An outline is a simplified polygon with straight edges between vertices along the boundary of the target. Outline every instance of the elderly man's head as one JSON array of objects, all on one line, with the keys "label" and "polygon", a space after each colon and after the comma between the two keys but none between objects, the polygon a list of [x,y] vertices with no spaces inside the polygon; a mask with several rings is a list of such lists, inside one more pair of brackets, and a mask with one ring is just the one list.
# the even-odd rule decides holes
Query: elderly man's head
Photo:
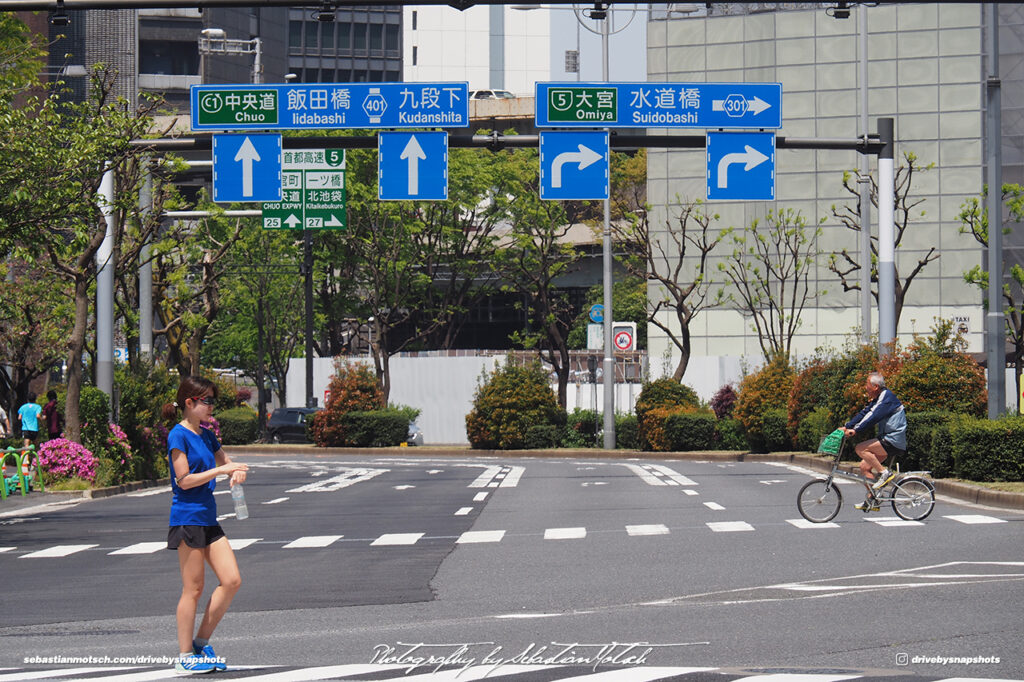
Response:
[{"label": "elderly man's head", "polygon": [[877,372],[873,372],[868,375],[865,388],[869,398],[873,399],[877,397],[881,391],[885,388],[885,381],[883,376]]}]

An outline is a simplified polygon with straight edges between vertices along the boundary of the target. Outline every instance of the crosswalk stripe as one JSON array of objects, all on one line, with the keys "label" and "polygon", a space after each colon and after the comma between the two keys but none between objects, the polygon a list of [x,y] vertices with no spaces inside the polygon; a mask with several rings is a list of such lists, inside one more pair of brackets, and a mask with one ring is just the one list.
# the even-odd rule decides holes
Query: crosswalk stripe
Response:
[{"label": "crosswalk stripe", "polygon": [[894,517],[879,517],[877,518],[868,518],[868,520],[881,526],[888,527],[911,526],[923,526],[924,523],[917,521],[905,520]]},{"label": "crosswalk stripe", "polygon": [[235,678],[236,681],[249,680],[261,682],[299,682],[319,680],[383,672],[403,668],[408,666],[393,664],[348,664],[316,667]]},{"label": "crosswalk stripe", "polygon": [[473,509],[473,507],[463,507],[454,513],[455,516],[464,516],[469,514]]},{"label": "crosswalk stripe", "polygon": [[488,466],[473,482],[469,484],[468,488],[480,488],[487,487],[487,485],[501,470],[501,466]]},{"label": "crosswalk stripe", "polygon": [[825,528],[839,528],[840,526],[836,522],[814,523],[802,518],[800,519],[787,519],[787,522],[796,527],[802,529]]},{"label": "crosswalk stripe", "polygon": [[731,682],[837,682],[843,680],[857,679],[863,676],[862,674],[817,674],[795,673],[780,673],[776,674],[764,674],[745,677],[732,680]]},{"label": "crosswalk stripe", "polygon": [[519,481],[522,475],[525,471],[525,467],[515,466],[511,466],[509,472],[501,484],[501,487],[517,487]]},{"label": "crosswalk stripe", "polygon": [[397,680],[411,680],[419,682],[426,680],[430,682],[469,682],[482,679],[494,679],[509,675],[514,675],[561,667],[548,665],[513,665],[479,665],[440,671],[433,671],[423,672],[418,674],[414,671],[407,675],[398,676],[375,680],[375,682],[391,682]]},{"label": "crosswalk stripe", "polygon": [[720,511],[725,509],[725,507],[717,503],[713,502],[706,502],[702,503],[708,508],[715,511]]},{"label": "crosswalk stripe", "polygon": [[468,531],[463,533],[456,541],[457,544],[480,543],[499,542],[505,534],[505,530],[498,530],[496,531]]},{"label": "crosswalk stripe", "polygon": [[108,555],[121,555],[144,554],[151,554],[167,547],[167,542],[140,542],[108,553]]},{"label": "crosswalk stripe", "polygon": [[241,539],[233,538],[229,538],[229,543],[233,551],[238,551],[258,542],[263,538],[245,538]]},{"label": "crosswalk stripe", "polygon": [[93,667],[87,668],[73,668],[57,669],[38,671],[29,671],[25,670],[16,673],[0,675],[0,682],[6,682],[18,680],[48,679],[48,678],[87,674],[98,672],[108,672],[114,670],[126,670],[131,669],[126,667],[116,668],[105,667],[101,668]]},{"label": "crosswalk stripe", "polygon": [[14,546],[10,546],[8,547],[0,547],[0,553],[8,552],[16,549],[18,548]]},{"label": "crosswalk stripe", "polygon": [[414,545],[419,539],[423,537],[424,533],[405,533],[403,534],[386,534],[382,535],[372,542],[370,546],[408,545]]},{"label": "crosswalk stripe", "polygon": [[709,522],[706,524],[712,531],[719,532],[734,532],[751,531],[755,530],[753,526],[745,522],[740,521],[738,522]]},{"label": "crosswalk stripe", "polygon": [[692,673],[712,671],[716,668],[686,667],[671,667],[643,666],[643,667],[609,670],[565,678],[560,678],[558,682],[648,682],[669,677],[684,675]]},{"label": "crosswalk stripe", "polygon": [[180,677],[173,666],[170,666],[159,670],[151,670],[147,671],[113,675],[109,675],[93,678],[87,678],[89,682],[149,682],[154,680],[169,679]]},{"label": "crosswalk stripe", "polygon": [[283,548],[321,548],[326,547],[345,536],[339,535],[329,535],[327,536],[307,536],[301,537],[283,546]]},{"label": "crosswalk stripe", "polygon": [[585,538],[587,533],[586,528],[582,527],[571,527],[567,528],[550,528],[545,530],[544,535],[544,539],[548,540],[557,539],[576,539]]},{"label": "crosswalk stripe", "polygon": [[631,536],[635,536],[658,535],[669,534],[669,530],[664,524],[651,524],[647,525],[627,525],[626,527],[627,533]]},{"label": "crosswalk stripe", "polygon": [[99,546],[96,544],[85,544],[81,545],[59,545],[27,554],[20,557],[21,559],[34,558],[46,558],[63,557]]},{"label": "crosswalk stripe", "polygon": [[949,519],[965,524],[992,524],[1005,523],[1008,521],[985,515],[948,515],[943,517]]},{"label": "crosswalk stripe", "polygon": [[479,492],[474,496],[473,501],[476,502],[480,502],[485,500],[489,493],[487,492]]}]

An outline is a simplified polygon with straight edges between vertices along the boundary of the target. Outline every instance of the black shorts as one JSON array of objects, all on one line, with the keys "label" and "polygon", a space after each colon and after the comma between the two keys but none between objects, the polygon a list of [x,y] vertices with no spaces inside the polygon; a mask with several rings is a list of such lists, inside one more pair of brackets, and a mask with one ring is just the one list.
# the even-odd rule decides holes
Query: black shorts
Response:
[{"label": "black shorts", "polygon": [[38,431],[30,430],[26,430],[22,429],[22,438],[31,442],[35,442],[38,437]]},{"label": "black shorts", "polygon": [[182,526],[169,526],[167,550],[176,550],[183,540],[189,548],[202,549],[212,544],[217,540],[226,536],[220,525],[208,526],[186,525]]},{"label": "black shorts", "polygon": [[887,460],[891,460],[891,462],[895,462],[897,458],[904,456],[906,454],[906,450],[898,448],[884,439],[878,439],[888,455]]}]

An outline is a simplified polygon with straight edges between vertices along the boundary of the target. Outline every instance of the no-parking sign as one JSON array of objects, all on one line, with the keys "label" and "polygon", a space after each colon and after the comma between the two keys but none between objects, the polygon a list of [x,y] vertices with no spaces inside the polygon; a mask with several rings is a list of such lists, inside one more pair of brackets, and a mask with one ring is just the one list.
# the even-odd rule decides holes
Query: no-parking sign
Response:
[{"label": "no-parking sign", "polygon": [[613,325],[613,340],[614,350],[620,352],[635,351],[636,343],[636,323],[630,322],[615,322]]}]

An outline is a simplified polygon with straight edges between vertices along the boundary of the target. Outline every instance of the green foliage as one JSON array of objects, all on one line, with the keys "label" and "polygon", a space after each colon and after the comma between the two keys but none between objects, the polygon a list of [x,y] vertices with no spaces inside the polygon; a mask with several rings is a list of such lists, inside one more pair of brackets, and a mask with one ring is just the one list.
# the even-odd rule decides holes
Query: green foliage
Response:
[{"label": "green foliage", "polygon": [[119,424],[126,434],[135,457],[135,474],[139,480],[150,480],[166,477],[168,468],[165,436],[166,429],[162,422],[161,410],[163,405],[174,401],[179,382],[178,378],[161,365],[140,362],[133,368],[123,364],[115,367],[115,382],[119,390]]},{"label": "green foliage", "polygon": [[[374,373],[366,365],[356,364],[348,364],[340,360],[336,362],[335,373],[329,384],[330,395],[325,408],[314,415],[311,427],[314,443],[321,447],[340,446],[350,441],[346,432],[347,424],[342,418],[345,414],[352,412],[369,412],[382,409],[385,404],[381,387]],[[406,421],[406,435],[408,426]]]},{"label": "green foliage", "polygon": [[765,451],[769,446],[769,437],[772,445],[777,445],[777,434],[773,423],[765,425],[765,417],[770,410],[786,408],[795,375],[786,358],[780,355],[757,371],[744,377],[739,388],[739,395],[734,412],[735,417],[742,423],[751,449],[755,451]]},{"label": "green foliage", "polygon": [[931,456],[935,431],[939,427],[947,426],[955,417],[952,413],[941,411],[927,411],[923,412],[907,412],[907,454],[900,460],[900,468],[905,471],[927,469],[931,467]]},{"label": "green foliage", "polygon": [[636,450],[640,448],[639,436],[638,421],[635,415],[625,414],[617,414],[615,418],[616,430],[616,448],[621,449]]},{"label": "green foliage", "polygon": [[748,450],[748,444],[746,434],[742,424],[738,419],[732,418],[721,419],[716,422],[716,440],[718,448],[725,450],[740,451],[744,451]]},{"label": "green foliage", "polygon": [[717,420],[713,414],[708,412],[682,413],[677,412],[667,416],[664,428],[671,451],[701,451],[715,449],[716,441],[716,428]]},{"label": "green foliage", "polygon": [[700,400],[693,389],[668,377],[644,384],[634,406],[634,412],[638,418],[640,445],[645,450],[667,449],[669,445],[668,441],[664,440],[663,421],[668,412],[685,411],[693,412],[700,408]]},{"label": "green foliage", "polygon": [[220,440],[223,445],[238,445],[254,443],[259,436],[259,421],[257,412],[248,406],[240,406],[217,413],[217,418],[219,422],[221,436]]},{"label": "green foliage", "polygon": [[560,426],[566,422],[566,412],[559,407],[556,396],[549,386],[547,374],[537,362],[527,367],[517,367],[509,364],[495,370],[476,391],[472,409],[466,417],[467,436],[472,447],[478,449],[521,449],[526,447],[526,435],[530,428],[536,426]]},{"label": "green foliage", "polygon": [[547,424],[543,425],[535,425],[528,428],[524,438],[524,449],[550,449],[558,447],[559,443],[564,439],[564,426]]},{"label": "green foliage", "polygon": [[344,438],[338,445],[348,447],[386,447],[397,446],[406,441],[408,434],[408,412],[398,409],[388,408],[383,410],[345,412],[340,418],[341,428]]},{"label": "green foliage", "polygon": [[[788,427],[790,435],[802,448],[807,444],[799,438],[798,434],[800,426],[807,416],[813,411],[827,404],[829,393],[833,388],[826,379],[829,375],[829,362],[820,357],[815,357],[806,364],[795,376],[788,400]],[[810,451],[814,451],[817,445],[816,441],[813,446],[804,448]]]},{"label": "green foliage", "polygon": [[[637,337],[635,347],[639,349],[647,349],[647,281],[637,276],[627,276],[612,282],[612,308],[616,321],[637,323]],[[585,349],[587,345],[587,326],[592,323],[589,317],[590,308],[595,304],[603,304],[603,283],[592,287],[588,290],[584,308],[574,321],[568,336],[567,344],[570,349]]]},{"label": "green foliage", "polygon": [[565,430],[561,443],[562,447],[573,448],[588,448],[601,447],[600,433],[603,425],[603,414],[593,410],[585,410],[577,408],[567,415],[567,421]]},{"label": "green foliage", "polygon": [[818,406],[805,415],[798,425],[796,442],[800,450],[810,452],[816,452],[819,445],[824,437],[834,429],[834,423],[830,416],[827,408]]},{"label": "green foliage", "polygon": [[1024,417],[1014,416],[994,421],[975,419],[961,419],[951,424],[949,431],[954,470],[954,474],[957,478],[975,481],[1024,481]]},{"label": "green foliage", "polygon": [[96,455],[101,450],[109,432],[109,421],[110,417],[109,398],[107,394],[95,386],[82,386],[79,402],[79,412],[82,423],[82,444]]},{"label": "green foliage", "polygon": [[764,447],[770,452],[787,451],[792,450],[793,442],[788,430],[787,413],[784,408],[774,408],[763,412],[762,429],[764,441]]}]

